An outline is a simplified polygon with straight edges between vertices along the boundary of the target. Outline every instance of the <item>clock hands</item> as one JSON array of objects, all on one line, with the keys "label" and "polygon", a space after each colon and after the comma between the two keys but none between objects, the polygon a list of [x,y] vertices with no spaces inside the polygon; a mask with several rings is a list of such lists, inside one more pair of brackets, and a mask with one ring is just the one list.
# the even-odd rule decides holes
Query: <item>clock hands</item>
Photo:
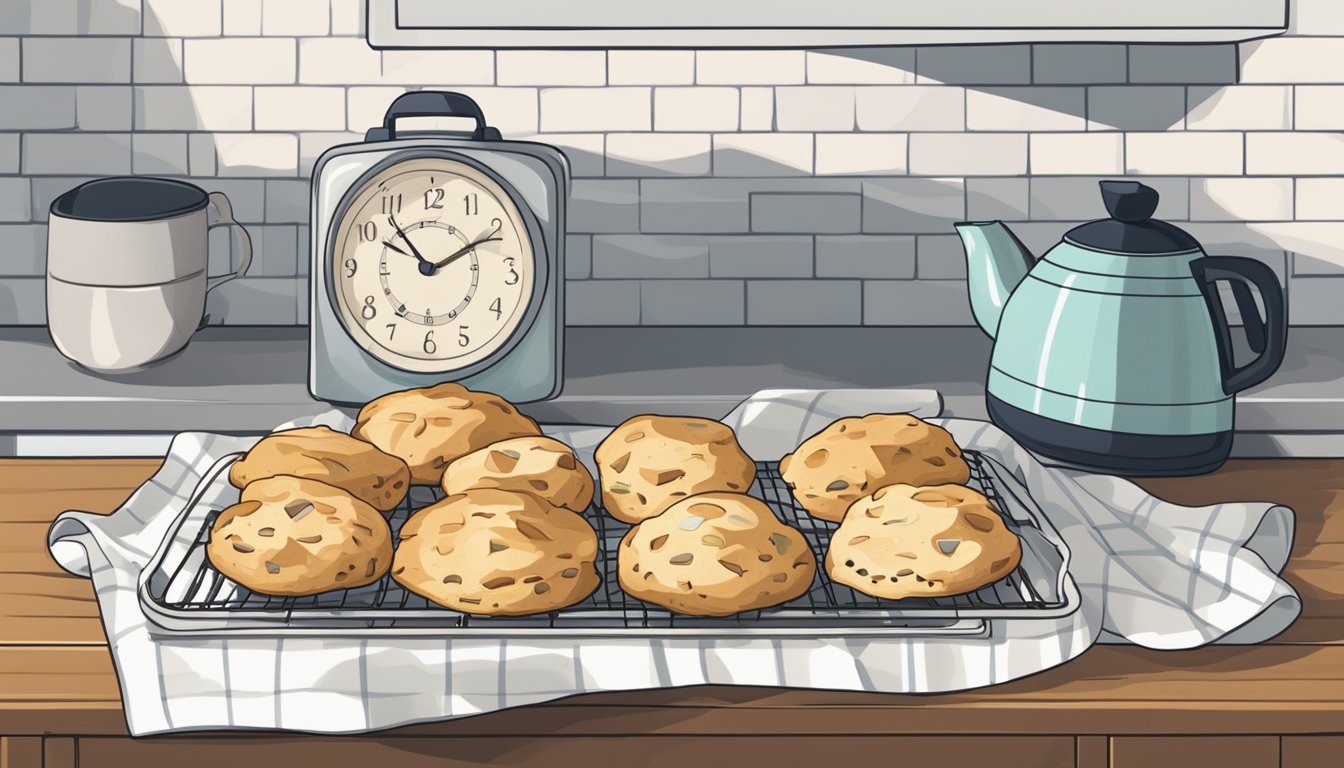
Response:
[{"label": "clock hands", "polygon": [[434,269],[441,268],[461,257],[483,243],[494,241],[502,241],[501,237],[487,236],[469,243],[456,251],[447,257],[433,264]]},{"label": "clock hands", "polygon": [[383,242],[385,246],[397,252],[409,257],[413,257],[413,255],[396,245],[390,240],[384,240]]},{"label": "clock hands", "polygon": [[[430,276],[434,273],[436,266],[423,257],[405,232],[396,221],[394,215],[389,215],[388,220],[394,227],[398,234],[407,244],[410,248],[414,257],[420,262],[419,266],[419,270],[422,275]],[[406,256],[405,251],[391,244],[389,240],[384,243]]]},{"label": "clock hands", "polygon": [[494,234],[499,231],[497,227],[485,236],[468,243],[445,258],[435,262],[425,259],[391,214],[388,219],[395,229],[397,233],[407,244],[411,249],[409,253],[388,239],[382,242],[385,246],[401,254],[415,258],[419,263],[419,271],[422,275],[429,276],[435,274],[437,270],[455,261],[484,243],[503,240]]}]

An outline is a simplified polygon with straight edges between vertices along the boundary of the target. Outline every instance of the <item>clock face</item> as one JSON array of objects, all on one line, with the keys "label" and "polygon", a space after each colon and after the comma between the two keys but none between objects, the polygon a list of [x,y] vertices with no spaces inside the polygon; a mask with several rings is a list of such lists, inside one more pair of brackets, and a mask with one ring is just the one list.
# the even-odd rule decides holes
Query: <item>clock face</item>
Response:
[{"label": "clock face", "polygon": [[446,158],[423,157],[403,160],[380,171],[359,188],[337,224],[330,265],[338,312],[350,336],[373,356],[396,367],[415,372],[442,372],[466,367],[486,359],[506,343],[526,316],[535,278],[534,248],[518,208],[499,183],[472,167]]}]

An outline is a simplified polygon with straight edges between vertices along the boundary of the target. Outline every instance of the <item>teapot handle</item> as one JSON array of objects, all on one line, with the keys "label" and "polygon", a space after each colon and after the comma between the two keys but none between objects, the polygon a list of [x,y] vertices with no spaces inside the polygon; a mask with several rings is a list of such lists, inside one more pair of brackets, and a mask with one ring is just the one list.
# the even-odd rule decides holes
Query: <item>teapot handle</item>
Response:
[{"label": "teapot handle", "polygon": [[[1246,257],[1206,256],[1191,262],[1192,271],[1203,284],[1210,301],[1217,301],[1216,284],[1220,281],[1230,282],[1233,295],[1243,320],[1248,343],[1258,356],[1244,366],[1236,367],[1229,348],[1223,352],[1229,358],[1223,361],[1223,390],[1230,395],[1263,382],[1280,367],[1286,350],[1287,322],[1282,288],[1273,271],[1261,262]],[[1259,292],[1265,309],[1265,316],[1262,322],[1251,291],[1252,286]]]},{"label": "teapot handle", "polygon": [[1239,281],[1230,281],[1231,292],[1241,318],[1248,345],[1251,351],[1257,354],[1263,353],[1266,345],[1266,327],[1259,313],[1259,309],[1247,284]]}]

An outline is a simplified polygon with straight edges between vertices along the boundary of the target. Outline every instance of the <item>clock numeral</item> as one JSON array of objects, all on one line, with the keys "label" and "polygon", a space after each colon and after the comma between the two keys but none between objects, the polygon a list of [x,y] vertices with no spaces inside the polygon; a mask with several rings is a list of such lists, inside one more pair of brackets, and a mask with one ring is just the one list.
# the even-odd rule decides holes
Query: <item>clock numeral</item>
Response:
[{"label": "clock numeral", "polygon": [[501,318],[502,314],[501,303],[501,299],[497,297],[490,305],[489,309],[494,312],[497,320]]},{"label": "clock numeral", "polygon": [[402,208],[402,202],[403,196],[400,192],[394,195],[384,195],[381,200],[382,208],[382,213],[387,214],[392,214],[399,213]]},{"label": "clock numeral", "polygon": [[371,294],[364,299],[364,305],[361,310],[361,315],[366,321],[374,319],[377,315],[377,311],[374,305],[374,297]]},{"label": "clock numeral", "polygon": [[375,221],[369,221],[359,227],[361,242],[370,242],[377,239],[377,227]]},{"label": "clock numeral", "polygon": [[432,329],[426,333],[422,348],[425,353],[431,355],[435,354],[437,350],[437,346],[433,340],[433,335],[434,331]]},{"label": "clock numeral", "polygon": [[344,266],[346,270],[346,278],[352,278],[355,276],[357,269],[357,262],[352,258],[347,258],[344,263]]},{"label": "clock numeral", "polygon": [[491,221],[492,230],[487,237],[492,237],[498,233],[502,227],[502,223],[501,219],[497,218],[493,218]]},{"label": "clock numeral", "polygon": [[479,214],[479,208],[478,193],[470,193],[464,196],[465,215],[474,215]]},{"label": "clock numeral", "polygon": [[514,268],[515,260],[513,257],[506,257],[504,261],[509,268],[509,277],[505,281],[505,285],[514,285],[518,283],[520,279],[520,276]]},{"label": "clock numeral", "polygon": [[390,323],[385,326],[389,331],[389,340],[393,339],[395,335],[395,331],[397,327],[396,323]]},{"label": "clock numeral", "polygon": [[444,207],[442,203],[445,196],[445,191],[441,188],[433,188],[425,191],[425,209],[441,209]]},{"label": "clock numeral", "polygon": [[464,325],[459,327],[458,341],[459,347],[467,347],[470,343],[470,339],[467,333],[468,327]]}]

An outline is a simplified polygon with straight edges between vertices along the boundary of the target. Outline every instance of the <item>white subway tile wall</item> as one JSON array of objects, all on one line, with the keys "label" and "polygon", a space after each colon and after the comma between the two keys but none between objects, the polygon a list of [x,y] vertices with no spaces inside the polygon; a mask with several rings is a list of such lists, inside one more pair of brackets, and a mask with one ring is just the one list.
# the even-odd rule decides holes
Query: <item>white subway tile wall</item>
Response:
[{"label": "white subway tile wall", "polygon": [[[971,325],[962,252],[951,225],[965,219],[1003,219],[1038,253],[1057,241],[1067,228],[1103,214],[1095,182],[1123,175],[1152,185],[1163,195],[1159,215],[1191,230],[1213,252],[1259,257],[1284,279],[1294,324],[1344,324],[1344,2],[1294,0],[1290,35],[1238,45],[1049,44],[804,50],[375,51],[366,44],[363,0],[90,0],[28,4],[25,13],[0,13],[0,290],[0,325],[43,324],[47,208],[59,193],[99,175],[134,173],[174,177],[225,193],[252,236],[256,256],[251,274],[212,292],[207,310],[211,325],[306,324],[309,175],[318,156],[332,146],[359,140],[397,95],[419,87],[461,90],[476,99],[506,137],[551,143],[567,152],[574,173],[566,248],[567,321],[574,325]],[[215,271],[237,261],[228,237],[219,232]]]}]

